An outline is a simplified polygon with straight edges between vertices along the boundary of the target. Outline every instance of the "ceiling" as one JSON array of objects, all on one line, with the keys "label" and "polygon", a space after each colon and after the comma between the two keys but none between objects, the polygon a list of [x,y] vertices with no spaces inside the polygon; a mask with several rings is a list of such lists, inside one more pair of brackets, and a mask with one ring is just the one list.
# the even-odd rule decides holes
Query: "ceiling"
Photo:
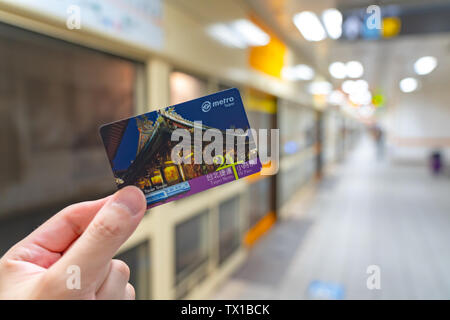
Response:
[{"label": "ceiling", "polygon": [[[413,65],[418,58],[425,55],[433,55],[438,59],[439,67],[430,74],[421,78],[421,90],[426,90],[433,86],[445,84],[450,82],[450,33],[444,33],[433,35],[406,36],[385,40],[377,40],[369,41],[365,40],[353,41],[325,40],[318,42],[309,42],[305,40],[292,22],[292,18],[296,13],[307,10],[320,14],[324,10],[330,8],[348,9],[353,8],[362,8],[374,3],[379,5],[394,4],[413,4],[421,1],[407,0],[387,0],[381,1],[365,0],[246,0],[251,9],[255,12],[278,33],[280,37],[304,58],[304,62],[313,65],[318,72],[330,79],[337,88],[342,81],[332,80],[328,72],[328,65],[334,61],[343,61],[358,60],[364,65],[365,71],[363,78],[368,81],[371,88],[381,90],[388,100],[395,101],[400,92],[398,85],[399,80],[408,76],[414,76]],[[450,2],[449,0],[439,2]]]},{"label": "ceiling", "polygon": [[[198,23],[205,26],[215,22],[225,22],[235,19],[244,17],[251,12],[255,13],[286,43],[290,46],[300,59],[299,63],[305,63],[314,67],[318,73],[332,81],[335,87],[339,87],[342,81],[332,80],[328,72],[328,65],[334,61],[342,61],[359,60],[364,66],[365,72],[363,78],[369,82],[370,88],[380,90],[385,96],[388,104],[402,94],[399,89],[398,83],[402,78],[414,75],[413,64],[420,57],[426,55],[434,55],[438,60],[438,68],[429,75],[420,77],[422,91],[450,82],[450,33],[421,36],[404,36],[388,40],[358,41],[344,41],[327,39],[319,42],[309,42],[305,40],[292,22],[292,17],[300,11],[309,10],[319,14],[324,10],[330,8],[362,8],[374,3],[379,5],[394,4],[411,4],[423,2],[418,0],[252,0],[231,0],[227,1],[219,0],[165,0],[169,3],[180,7],[184,11],[193,16]],[[450,3],[450,0],[426,0],[435,2],[437,1]]]}]

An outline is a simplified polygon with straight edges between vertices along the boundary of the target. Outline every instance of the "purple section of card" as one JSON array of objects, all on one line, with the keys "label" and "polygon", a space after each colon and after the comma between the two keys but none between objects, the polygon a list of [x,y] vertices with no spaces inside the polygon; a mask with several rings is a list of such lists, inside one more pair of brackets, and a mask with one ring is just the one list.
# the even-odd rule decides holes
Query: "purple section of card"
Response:
[{"label": "purple section of card", "polygon": [[146,208],[152,208],[160,205],[166,203],[184,198],[197,193],[244,177],[260,172],[262,167],[259,159],[255,160],[233,165],[223,166],[223,168],[216,171],[194,179],[189,180],[190,190],[184,193],[156,203],[151,204]]}]

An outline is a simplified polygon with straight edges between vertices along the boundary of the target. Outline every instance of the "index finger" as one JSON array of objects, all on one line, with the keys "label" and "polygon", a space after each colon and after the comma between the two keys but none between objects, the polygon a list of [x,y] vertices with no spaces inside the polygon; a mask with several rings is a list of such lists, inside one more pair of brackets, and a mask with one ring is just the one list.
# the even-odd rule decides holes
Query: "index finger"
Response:
[{"label": "index finger", "polygon": [[58,260],[63,253],[83,232],[100,209],[107,201],[108,197],[94,201],[89,201],[75,204],[65,208],[55,215],[10,249],[4,256],[8,259],[19,260],[33,263],[45,268],[51,266],[54,262]]}]

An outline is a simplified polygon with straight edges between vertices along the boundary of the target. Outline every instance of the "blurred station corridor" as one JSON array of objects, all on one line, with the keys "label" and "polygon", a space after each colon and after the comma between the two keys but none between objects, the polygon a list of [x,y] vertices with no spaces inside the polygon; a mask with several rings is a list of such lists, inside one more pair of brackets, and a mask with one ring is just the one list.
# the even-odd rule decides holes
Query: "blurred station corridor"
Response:
[{"label": "blurred station corridor", "polygon": [[[415,165],[399,165],[387,162],[376,162],[376,145],[372,139],[364,136],[346,162],[334,168],[326,178],[320,182],[305,206],[303,197],[294,200],[290,208],[292,216],[281,222],[253,248],[248,259],[212,298],[219,299],[448,299],[450,295],[450,252],[447,247],[450,242],[450,202],[449,198],[450,178],[433,177],[423,167]],[[379,265],[381,273],[380,290],[369,290],[365,284],[369,275],[366,271],[370,265]]]},{"label": "blurred station corridor", "polygon": [[[122,183],[134,160],[127,161],[117,173],[111,170],[126,130],[122,126],[111,134],[112,147],[106,151],[98,130],[102,125],[165,108],[177,124],[193,124],[175,112],[172,106],[231,88],[239,89],[247,119],[235,119],[266,135],[268,144],[259,144],[259,154],[267,150],[271,158],[263,162],[263,171],[147,210],[140,225],[114,256],[130,266],[130,281],[140,299],[450,299],[450,0],[95,0],[0,0],[0,221],[0,256],[56,213],[71,204],[105,197],[117,191],[116,182]],[[131,183],[147,195],[163,194],[169,188],[189,185],[188,168],[171,160],[168,144],[159,143],[154,166],[147,163],[138,164],[140,172]],[[160,137],[155,122],[143,115],[135,126],[140,146],[124,143],[132,158],[147,152],[140,148],[154,137]],[[193,117],[222,108],[220,102],[208,110],[194,104],[186,115]],[[195,177],[215,170],[203,163],[196,167]]]}]

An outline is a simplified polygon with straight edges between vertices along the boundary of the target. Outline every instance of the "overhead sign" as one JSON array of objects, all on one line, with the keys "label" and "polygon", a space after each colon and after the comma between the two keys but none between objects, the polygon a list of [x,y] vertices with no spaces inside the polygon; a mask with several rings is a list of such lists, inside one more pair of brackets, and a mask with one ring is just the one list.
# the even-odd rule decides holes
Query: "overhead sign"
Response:
[{"label": "overhead sign", "polygon": [[341,39],[348,40],[353,40],[362,39],[369,40],[378,39],[386,37],[392,37],[398,35],[400,31],[401,19],[397,16],[399,12],[397,6],[381,7],[374,5],[367,8],[363,8],[348,10],[343,12],[344,19],[343,20],[343,34]]},{"label": "overhead sign", "polygon": [[[426,4],[402,5],[374,6],[370,6],[366,8],[362,8],[343,10],[343,31],[341,39],[346,40],[353,40],[362,39],[366,40],[388,38],[405,35],[438,33],[443,32],[450,32],[450,4],[446,3],[433,4],[432,2]],[[381,23],[374,23],[378,20]]]},{"label": "overhead sign", "polygon": [[281,71],[284,65],[286,52],[287,50],[286,45],[270,30],[256,18],[252,16],[251,21],[270,35],[270,40],[268,44],[264,46],[254,46],[249,49],[249,65],[254,69],[275,77],[281,78]]},{"label": "overhead sign", "polygon": [[98,32],[129,42],[153,49],[162,49],[164,37],[162,22],[163,24],[163,19],[162,0],[110,0],[108,1],[102,0],[2,0],[11,5],[33,12],[44,14],[60,20],[66,25],[68,29],[87,29]]}]

